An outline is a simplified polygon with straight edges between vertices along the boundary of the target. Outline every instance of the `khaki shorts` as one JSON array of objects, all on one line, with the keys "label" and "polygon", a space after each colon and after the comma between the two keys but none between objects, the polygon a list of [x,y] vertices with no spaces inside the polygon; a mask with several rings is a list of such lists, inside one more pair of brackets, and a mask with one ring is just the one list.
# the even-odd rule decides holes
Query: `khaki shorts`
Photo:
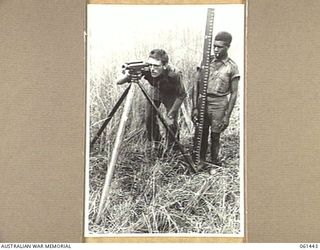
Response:
[{"label": "khaki shorts", "polygon": [[223,131],[217,126],[221,123],[228,105],[228,98],[227,96],[217,97],[209,97],[208,95],[207,100],[207,108],[205,114],[205,118],[204,125],[207,126],[211,126],[211,132],[220,133]]}]

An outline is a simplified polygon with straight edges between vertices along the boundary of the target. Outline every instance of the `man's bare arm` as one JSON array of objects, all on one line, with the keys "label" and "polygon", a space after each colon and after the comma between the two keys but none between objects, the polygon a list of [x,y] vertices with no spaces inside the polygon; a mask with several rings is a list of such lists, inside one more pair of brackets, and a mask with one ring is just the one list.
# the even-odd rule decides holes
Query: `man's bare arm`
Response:
[{"label": "man's bare arm", "polygon": [[229,119],[234,108],[236,101],[237,97],[238,89],[239,78],[234,78],[231,83],[231,89],[230,93],[231,93],[227,109],[225,114],[228,118]]},{"label": "man's bare arm", "polygon": [[222,120],[222,122],[218,125],[223,132],[228,126],[229,124],[230,117],[234,108],[236,102],[238,90],[238,86],[239,78],[234,78],[231,83],[231,93],[230,98],[228,104],[228,106],[226,110],[225,115]]}]

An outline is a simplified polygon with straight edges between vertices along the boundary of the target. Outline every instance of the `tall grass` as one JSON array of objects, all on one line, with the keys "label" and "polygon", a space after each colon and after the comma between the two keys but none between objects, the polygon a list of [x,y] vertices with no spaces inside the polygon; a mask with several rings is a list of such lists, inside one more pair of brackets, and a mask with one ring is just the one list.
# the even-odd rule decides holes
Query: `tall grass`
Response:
[{"label": "tall grass", "polygon": [[233,152],[237,147],[238,141],[234,138],[230,138],[224,145],[227,157],[225,167],[218,168],[214,173],[201,172],[195,175],[187,174],[187,169],[180,154],[173,157],[165,157],[159,158],[155,153],[148,150],[149,145],[143,137],[142,132],[136,134],[124,141],[111,189],[108,205],[103,214],[101,224],[95,224],[94,219],[96,215],[108,163],[109,154],[98,153],[90,157],[90,195],[89,216],[90,220],[89,227],[90,231],[96,233],[208,233],[231,234],[239,233],[240,228],[239,185],[240,180],[238,164],[238,156]]},{"label": "tall grass", "polygon": [[[90,152],[89,167],[89,196],[88,209],[89,221],[88,225],[90,233],[102,234],[107,233],[193,233],[236,234],[240,232],[240,181],[239,160],[239,97],[233,112],[229,127],[222,135],[223,166],[210,173],[204,171],[194,175],[189,175],[183,157],[179,153],[164,155],[159,155],[151,149],[151,145],[147,142],[145,132],[145,114],[146,100],[140,91],[136,91],[131,111],[111,187],[108,204],[103,213],[101,222],[97,224],[94,220],[97,214],[103,186],[122,109],[118,111],[96,143],[94,149]],[[156,39],[142,40],[132,45],[132,50],[119,54],[111,52],[103,65],[97,62],[94,57],[94,48],[88,47],[88,54],[92,56],[89,61],[90,129],[90,139],[92,139],[126,86],[116,86],[114,82],[119,75],[121,66],[124,62],[145,59],[152,48],[164,48],[168,53],[172,64],[178,69],[182,71],[184,83],[189,94],[192,86],[195,81],[195,70],[201,59],[202,54],[203,30],[175,29],[174,26],[171,32],[167,30]],[[180,114],[179,120],[182,143],[190,153],[192,145],[192,135],[189,122]],[[185,102],[186,113],[190,115],[190,97]],[[149,87],[148,82],[143,82],[144,86]]]}]

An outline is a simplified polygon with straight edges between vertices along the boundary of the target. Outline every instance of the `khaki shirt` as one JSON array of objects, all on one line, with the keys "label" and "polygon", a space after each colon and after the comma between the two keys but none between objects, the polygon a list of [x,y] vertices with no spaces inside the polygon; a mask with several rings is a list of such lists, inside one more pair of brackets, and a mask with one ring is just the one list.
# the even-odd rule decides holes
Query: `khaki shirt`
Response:
[{"label": "khaki shirt", "polygon": [[181,72],[175,70],[170,67],[167,68],[167,69],[161,77],[157,78],[152,78],[150,72],[148,71],[144,72],[143,74],[146,80],[154,87],[153,92],[153,99],[163,101],[167,99],[175,99],[179,98],[183,100],[186,96],[186,91],[183,83],[181,78],[182,78]]},{"label": "khaki shirt", "polygon": [[233,60],[228,57],[226,59],[222,60],[218,60],[213,58],[210,64],[209,69],[209,76],[208,83],[207,94],[211,95],[210,94],[218,96],[225,96],[229,94],[230,94],[231,83],[234,78],[238,78],[240,77],[238,68],[236,64]]}]

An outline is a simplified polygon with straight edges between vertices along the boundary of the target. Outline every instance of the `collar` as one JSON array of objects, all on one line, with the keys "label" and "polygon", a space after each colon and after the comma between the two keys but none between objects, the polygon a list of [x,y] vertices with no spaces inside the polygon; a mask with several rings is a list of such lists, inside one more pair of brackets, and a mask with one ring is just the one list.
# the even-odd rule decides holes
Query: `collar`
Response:
[{"label": "collar", "polygon": [[227,55],[228,56],[224,59],[220,60],[215,58],[214,56],[213,61],[213,62],[217,62],[220,61],[224,63],[224,64],[228,64],[227,63],[229,59],[229,56]]}]

